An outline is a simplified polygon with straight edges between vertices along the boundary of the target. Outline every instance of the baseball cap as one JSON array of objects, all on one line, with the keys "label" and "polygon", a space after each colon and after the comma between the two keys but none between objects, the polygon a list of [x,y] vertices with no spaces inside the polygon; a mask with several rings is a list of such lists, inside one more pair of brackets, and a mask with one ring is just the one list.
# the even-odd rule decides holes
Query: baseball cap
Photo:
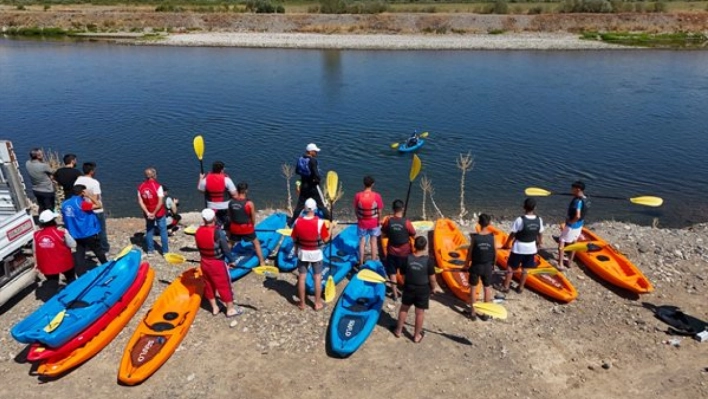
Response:
[{"label": "baseball cap", "polygon": [[56,213],[51,210],[47,209],[42,212],[39,216],[39,222],[42,223],[47,223],[53,220],[58,216]]},{"label": "baseball cap", "polygon": [[313,151],[318,152],[320,151],[320,147],[319,149],[316,145],[317,144],[311,143],[307,145],[306,150],[308,152]]},{"label": "baseball cap", "polygon": [[316,201],[312,198],[308,198],[305,202],[305,209],[314,211],[317,210],[317,205]]},{"label": "baseball cap", "polygon": [[205,209],[201,212],[201,213],[202,218],[206,221],[209,222],[213,221],[215,217],[215,212],[211,209],[207,209],[209,208]]}]

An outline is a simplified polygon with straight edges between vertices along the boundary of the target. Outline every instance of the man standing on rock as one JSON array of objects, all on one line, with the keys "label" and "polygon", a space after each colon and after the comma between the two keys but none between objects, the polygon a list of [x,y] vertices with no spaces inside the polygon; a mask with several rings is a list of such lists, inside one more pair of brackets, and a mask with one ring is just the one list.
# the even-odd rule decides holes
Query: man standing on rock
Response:
[{"label": "man standing on rock", "polygon": [[394,215],[385,219],[381,231],[382,237],[388,238],[386,249],[386,257],[385,262],[387,274],[392,285],[392,297],[394,301],[398,301],[399,293],[396,284],[396,275],[398,271],[405,276],[405,268],[408,257],[412,252],[411,241],[416,235],[416,231],[411,222],[403,216],[404,209],[404,202],[397,198],[392,205]]},{"label": "man standing on rock", "polygon": [[53,175],[56,182],[62,187],[64,194],[64,198],[65,200],[69,198],[73,195],[73,187],[76,181],[82,174],[76,167],[77,163],[77,157],[73,154],[66,154],[63,158],[64,166],[56,170]]},{"label": "man standing on rock", "polygon": [[322,213],[324,219],[329,219],[330,216],[329,211],[324,204],[322,191],[319,185],[322,179],[319,169],[317,157],[320,150],[314,143],[310,143],[306,147],[305,153],[298,159],[296,166],[296,172],[301,178],[301,182],[298,201],[289,225],[293,225],[305,207],[305,201],[310,198],[314,200]]},{"label": "man standing on rock", "polygon": [[262,251],[260,242],[255,231],[256,217],[256,211],[254,203],[247,198],[248,184],[244,182],[240,182],[237,186],[237,194],[228,202],[229,228],[229,239],[231,246],[235,243],[243,241],[252,243],[255,252],[259,260],[259,265],[266,265]]},{"label": "man standing on rock", "polygon": [[[476,299],[476,288],[481,278],[484,289],[484,302],[492,302],[491,287],[491,283],[496,256],[495,240],[493,234],[489,231],[490,217],[486,214],[481,214],[478,219],[478,223],[481,229],[479,233],[470,235],[470,244],[464,269],[469,271],[470,301],[469,300],[470,308],[469,318],[474,321],[477,317],[474,306]],[[483,321],[487,319],[487,316],[482,316]]]},{"label": "man standing on rock", "polygon": [[107,237],[106,225],[101,186],[99,182],[95,177],[96,171],[96,163],[92,162],[85,162],[82,167],[83,175],[77,178],[75,185],[81,185],[85,186],[88,192],[94,196],[103,205],[100,207],[95,209],[94,213],[99,223],[100,228],[99,237],[101,249],[105,254],[109,253],[110,247]]},{"label": "man standing on rock", "polygon": [[93,251],[101,264],[108,262],[106,256],[100,244],[100,234],[101,228],[94,210],[101,209],[102,205],[101,201],[83,185],[78,184],[73,187],[73,195],[70,199],[63,201],[61,211],[63,221],[69,233],[76,240],[76,251],[74,254],[74,262],[77,275],[81,275],[86,272],[85,261],[86,250],[89,249]]},{"label": "man standing on rock", "polygon": [[224,229],[228,222],[228,202],[231,197],[237,194],[236,188],[231,178],[225,172],[225,163],[220,161],[215,161],[212,165],[212,169],[210,173],[204,174],[200,174],[198,185],[198,190],[204,193],[207,201],[207,208],[211,209],[215,211],[217,224]]},{"label": "man standing on rock", "polygon": [[507,248],[511,247],[511,252],[507,262],[507,266],[505,278],[503,286],[499,290],[504,293],[509,291],[513,275],[519,268],[523,268],[517,289],[517,293],[522,293],[524,288],[527,277],[527,270],[536,267],[536,256],[538,251],[538,247],[542,244],[542,234],[544,230],[542,219],[535,214],[536,202],[535,198],[526,198],[523,206],[525,211],[525,215],[518,217],[513,224],[510,233],[502,248]]},{"label": "man standing on rock", "polygon": [[559,237],[558,270],[566,270],[571,266],[576,252],[571,252],[566,264],[564,260],[564,248],[566,244],[571,244],[576,242],[581,235],[587,210],[587,197],[584,195],[585,185],[582,181],[576,181],[571,186],[571,192],[573,196],[568,208],[567,215],[563,229]]},{"label": "man standing on rock", "polygon": [[303,311],[305,307],[305,282],[309,267],[312,267],[314,280],[315,302],[314,308],[316,311],[322,309],[323,305],[321,296],[322,292],[323,244],[329,239],[329,231],[323,220],[314,215],[317,208],[317,203],[313,198],[308,198],[304,205],[306,214],[295,221],[291,235],[294,242],[294,247],[298,255],[298,294],[299,300],[298,307]]},{"label": "man standing on rock", "polygon": [[355,195],[353,204],[357,220],[357,232],[359,239],[359,267],[364,263],[364,256],[367,236],[370,242],[371,260],[378,260],[378,240],[381,233],[381,224],[383,201],[380,194],[373,191],[374,178],[366,175],[363,179],[364,190]]},{"label": "man standing on rock", "polygon": [[38,212],[40,213],[48,209],[53,211],[55,207],[55,191],[53,182],[51,177],[53,172],[48,164],[44,160],[43,152],[40,148],[35,148],[30,151],[30,158],[25,165],[28,174],[29,174],[32,185],[32,191],[37,201],[39,207]]},{"label": "man standing on rock", "polygon": [[163,254],[169,252],[168,243],[168,235],[166,223],[166,209],[164,201],[165,197],[163,187],[157,182],[156,178],[157,174],[155,168],[148,168],[144,171],[146,179],[138,188],[138,202],[143,212],[146,222],[146,250],[147,256],[153,255],[155,245],[153,240],[155,228],[159,230],[161,241],[161,249]]}]

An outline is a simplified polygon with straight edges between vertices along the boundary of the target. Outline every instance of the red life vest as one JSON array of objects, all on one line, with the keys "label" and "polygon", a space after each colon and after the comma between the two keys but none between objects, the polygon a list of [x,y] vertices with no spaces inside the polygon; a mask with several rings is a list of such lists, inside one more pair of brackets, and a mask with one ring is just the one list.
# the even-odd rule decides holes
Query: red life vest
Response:
[{"label": "red life vest", "polygon": [[375,193],[371,191],[364,191],[360,193],[356,211],[357,217],[362,220],[378,218],[379,213],[378,206]]},{"label": "red life vest", "polygon": [[325,237],[321,237],[320,232],[323,222],[316,216],[311,219],[307,219],[303,217],[298,218],[293,229],[293,238],[302,250],[315,250],[321,248],[324,244],[323,239],[327,238],[325,233]]},{"label": "red life vest", "polygon": [[200,226],[195,233],[195,238],[196,244],[202,258],[215,259],[222,259],[224,255],[223,254],[220,247],[216,242],[216,232],[217,226],[214,225],[210,226]]},{"label": "red life vest", "polygon": [[[154,212],[157,207],[159,203],[158,191],[161,185],[154,179],[148,179],[139,186],[138,190],[143,201],[145,205],[149,212]],[[155,215],[157,218],[165,216],[166,212],[164,204]]]},{"label": "red life vest", "polygon": [[222,173],[217,174],[213,173],[208,173],[205,178],[205,194],[208,202],[226,202],[229,198],[229,194],[226,188],[226,175]]},{"label": "red life vest", "polygon": [[37,266],[41,273],[45,275],[54,275],[68,271],[74,267],[74,263],[71,250],[66,244],[64,240],[64,235],[69,233],[60,230],[55,226],[48,226],[39,230],[34,233],[35,250],[35,257]]}]

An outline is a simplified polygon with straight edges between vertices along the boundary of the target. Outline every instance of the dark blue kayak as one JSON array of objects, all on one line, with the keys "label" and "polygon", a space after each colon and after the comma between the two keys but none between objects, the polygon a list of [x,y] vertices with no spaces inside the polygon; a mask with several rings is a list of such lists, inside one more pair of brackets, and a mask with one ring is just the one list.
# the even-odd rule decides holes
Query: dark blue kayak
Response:
[{"label": "dark blue kayak", "polygon": [[[124,256],[117,260],[112,260],[91,270],[67,286],[33,313],[13,327],[11,331],[13,338],[22,343],[40,343],[53,348],[61,346],[92,324],[119,300],[136,279],[141,259],[141,250],[134,249]],[[45,332],[45,328],[62,310],[66,310],[65,316],[55,329]]]},{"label": "dark blue kayak", "polygon": [[[287,218],[284,213],[276,213],[269,216],[255,226],[257,238],[260,242],[264,260],[276,248],[282,237],[276,230],[285,228]],[[232,282],[233,281],[241,278],[250,272],[252,268],[259,266],[259,261],[252,244],[244,242],[241,242],[236,244],[232,250],[232,254],[236,259],[236,265],[239,268],[233,268],[229,271]]]},{"label": "dark blue kayak", "polygon": [[[293,251],[294,243],[290,236],[285,236],[283,240],[280,245],[277,256],[276,260],[276,264],[280,271],[288,272],[294,270],[297,266],[297,254]],[[320,218],[323,218],[322,213],[319,209],[314,214]],[[303,211],[301,214],[305,212]]]},{"label": "dark blue kayak", "polygon": [[[332,352],[342,357],[349,356],[361,347],[376,326],[385,298],[385,284],[368,282],[361,280],[355,276],[344,289],[333,311],[329,327],[328,343]],[[386,279],[386,272],[381,262],[369,260],[361,268],[373,270]]]},{"label": "dark blue kayak", "polygon": [[[321,284],[323,289],[329,276],[332,275],[335,283],[336,284],[343,280],[358,260],[358,246],[357,225],[351,225],[346,228],[329,243],[323,248],[324,258]],[[312,270],[310,267],[306,279],[306,289],[309,294],[314,294],[314,280]],[[331,259],[330,256],[330,248],[331,250]]]},{"label": "dark blue kayak", "polygon": [[423,146],[425,142],[425,140],[419,138],[416,144],[412,145],[413,146],[408,146],[407,142],[401,143],[398,147],[398,151],[404,153],[411,152],[415,151]]}]

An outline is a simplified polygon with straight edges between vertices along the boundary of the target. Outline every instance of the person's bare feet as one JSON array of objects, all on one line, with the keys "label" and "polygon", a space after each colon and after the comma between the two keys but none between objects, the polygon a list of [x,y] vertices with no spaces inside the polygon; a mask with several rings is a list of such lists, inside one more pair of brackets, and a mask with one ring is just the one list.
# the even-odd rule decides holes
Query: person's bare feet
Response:
[{"label": "person's bare feet", "polygon": [[419,336],[414,337],[414,343],[420,343],[423,339],[425,335],[425,332],[423,331],[422,330]]},{"label": "person's bare feet", "polygon": [[324,308],[324,305],[320,302],[316,302],[314,306],[314,310],[317,311],[318,311]]}]

